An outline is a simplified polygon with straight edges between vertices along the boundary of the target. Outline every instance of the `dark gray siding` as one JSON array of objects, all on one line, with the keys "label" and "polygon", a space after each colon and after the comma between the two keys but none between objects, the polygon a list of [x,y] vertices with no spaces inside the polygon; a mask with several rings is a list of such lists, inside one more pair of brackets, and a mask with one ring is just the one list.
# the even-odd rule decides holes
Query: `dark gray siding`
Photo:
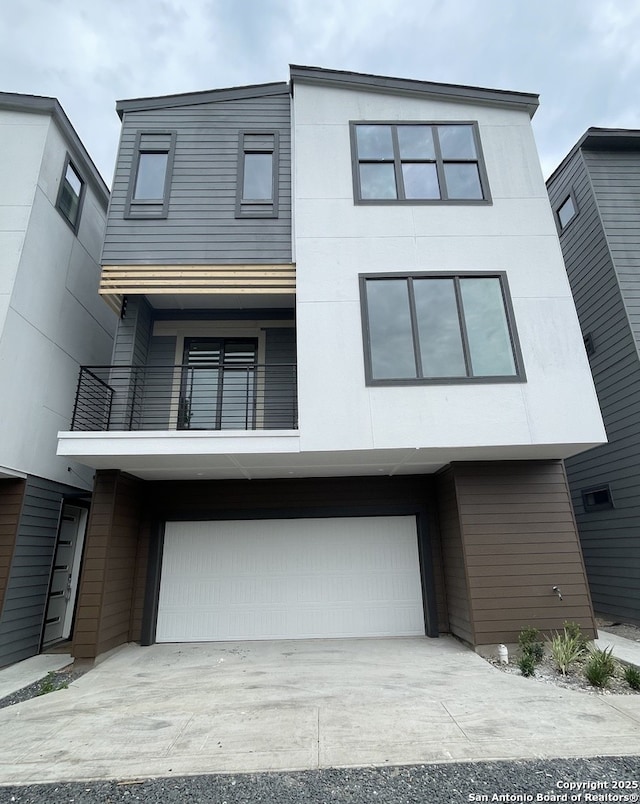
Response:
[{"label": "dark gray siding", "polygon": [[170,428],[170,410],[171,402],[176,387],[180,382],[180,369],[172,368],[176,362],[176,336],[154,336],[149,340],[148,359],[149,370],[145,374],[143,407],[147,413],[141,424],[141,429],[165,430]]},{"label": "dark gray siding", "polygon": [[[291,263],[291,139],[289,94],[284,89],[281,94],[125,113],[103,251],[103,264],[208,264]],[[177,131],[176,145],[167,219],[125,219],[127,193],[134,159],[136,132],[141,131]],[[278,218],[236,218],[236,197],[240,131],[275,131],[279,133]]]},{"label": "dark gray siding", "polygon": [[138,419],[138,427],[145,378],[143,372],[129,367],[134,366],[143,366],[147,363],[149,346],[152,328],[152,310],[144,297],[132,295],[128,298],[125,316],[120,320],[114,345],[112,364],[128,368],[111,370],[109,384],[113,390],[112,411],[109,428],[115,430],[136,428],[134,419]]},{"label": "dark gray siding", "polygon": [[0,620],[0,666],[13,663],[37,654],[40,649],[40,641],[49,588],[51,566],[55,550],[63,493],[78,490],[43,479],[30,477],[27,482]]},{"label": "dark gray siding", "polygon": [[294,328],[272,328],[266,330],[265,359],[265,429],[292,429],[297,427],[296,333]]},{"label": "dark gray siding", "polygon": [[[579,214],[561,234],[561,245],[583,333],[591,335],[596,350],[590,361],[609,442],[568,460],[566,465],[594,607],[598,611],[613,617],[640,620],[640,461],[640,365],[632,328],[640,335],[639,280],[632,267],[638,264],[638,225],[633,233],[631,224],[634,207],[637,222],[640,194],[634,189],[638,184],[638,157],[633,171],[631,155],[579,150],[548,186],[554,210],[572,188],[578,204]],[[616,508],[585,513],[581,490],[609,483]]]}]

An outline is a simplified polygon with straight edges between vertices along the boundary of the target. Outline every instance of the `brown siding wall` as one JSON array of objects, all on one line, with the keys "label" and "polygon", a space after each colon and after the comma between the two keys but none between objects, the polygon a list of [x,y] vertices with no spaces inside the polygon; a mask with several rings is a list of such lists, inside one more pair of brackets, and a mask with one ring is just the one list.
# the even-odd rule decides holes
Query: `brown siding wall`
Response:
[{"label": "brown siding wall", "polygon": [[[564,468],[560,460],[530,462],[470,463],[452,464],[467,573],[475,645],[517,641],[519,631],[526,626],[534,626],[546,631],[561,629],[565,620],[580,622],[589,638],[595,636],[595,623]],[[562,589],[562,602],[551,590],[556,585]]]},{"label": "brown siding wall", "polygon": [[449,467],[437,477],[438,493],[438,504],[439,526],[442,549],[442,563],[450,632],[471,644],[475,642],[469,602],[468,584],[465,566],[465,558],[456,493],[454,471]]},{"label": "brown siding wall", "polygon": [[119,472],[97,472],[87,531],[84,562],[73,639],[73,654],[78,658],[94,658],[102,653],[137,637],[131,633],[132,613],[135,609],[137,574],[145,570],[138,564],[143,560],[144,553],[140,551],[139,541],[140,521],[139,482]]},{"label": "brown siding wall", "polygon": [[5,479],[0,482],[0,611],[1,613],[13,554],[26,486],[26,481],[22,479]]}]

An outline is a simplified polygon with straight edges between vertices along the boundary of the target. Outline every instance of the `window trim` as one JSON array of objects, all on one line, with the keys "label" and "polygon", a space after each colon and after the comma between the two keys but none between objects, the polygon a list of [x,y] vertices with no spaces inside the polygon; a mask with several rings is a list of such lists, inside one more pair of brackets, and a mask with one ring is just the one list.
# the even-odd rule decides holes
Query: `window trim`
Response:
[{"label": "window trim", "polygon": [[[237,177],[235,213],[235,218],[278,218],[279,212],[279,130],[252,130],[239,130],[238,138]],[[272,154],[272,194],[271,199],[243,199],[245,160],[246,153],[267,154]],[[273,137],[273,148],[257,147],[246,147],[245,142],[246,135],[253,136]],[[263,210],[255,209],[262,206]]]},{"label": "window trim", "polygon": [[[355,205],[430,205],[460,206],[461,205],[484,206],[492,204],[492,200],[477,120],[459,120],[355,120],[349,122],[351,150],[352,174],[354,201]],[[357,149],[356,127],[363,125],[391,126],[394,151],[393,161],[397,188],[402,187],[402,162],[398,151],[397,138],[394,132],[398,127],[411,126],[428,126],[432,127],[457,125],[471,127],[477,154],[477,160],[459,160],[465,162],[477,164],[483,196],[481,199],[462,199],[456,198],[418,199],[408,198],[384,199],[362,199],[360,183],[359,159]],[[457,160],[444,160],[441,155],[439,145],[434,139],[436,154],[435,162],[441,191],[443,187],[443,167],[446,162]]]},{"label": "window trim", "polygon": [[[564,233],[567,229],[574,221],[578,216],[579,212],[579,208],[573,188],[571,188],[567,194],[563,196],[563,199],[555,210],[555,218],[557,227],[560,234]],[[574,213],[567,223],[563,225],[560,218],[560,211],[568,201],[571,201],[574,209]]]},{"label": "window trim", "polygon": [[[124,219],[166,219],[168,215],[170,193],[175,156],[177,130],[138,130],[136,134],[125,207]],[[134,194],[137,181],[140,162],[141,153],[167,153],[167,162],[162,199],[135,199]],[[169,147],[141,147],[141,141],[144,136],[153,137],[169,137]]]},{"label": "window trim", "polygon": [[[580,491],[584,512],[588,514],[604,510],[610,510],[616,507],[615,506],[609,483],[604,483],[599,485],[583,489]],[[588,505],[586,499],[587,495],[596,493],[596,492],[606,491],[608,498],[607,502]]]},{"label": "window trim", "polygon": [[[365,386],[459,385],[484,384],[523,383],[527,381],[523,358],[518,335],[506,271],[479,272],[471,271],[435,271],[433,272],[386,272],[359,274],[361,319],[362,324],[365,376]],[[451,377],[429,378],[423,377],[388,379],[376,379],[373,375],[370,334],[366,287],[367,280],[376,279],[423,279],[426,278],[438,279],[449,278],[459,279],[474,278],[486,278],[499,279],[500,283],[516,373],[512,375]],[[469,351],[466,323],[458,311],[460,327],[463,344],[465,363],[468,367]],[[418,333],[413,324],[414,309],[412,315],[412,336],[415,356],[419,357]],[[409,295],[410,308],[414,306],[413,296]]]},{"label": "window trim", "polygon": [[[78,231],[86,192],[86,182],[81,173],[78,169],[75,162],[69,153],[67,153],[65,159],[64,165],[61,177],[56,200],[56,207],[62,217],[76,235]],[[67,171],[70,165],[80,181],[81,185],[75,221],[71,221],[61,206],[61,202],[65,184]]]}]

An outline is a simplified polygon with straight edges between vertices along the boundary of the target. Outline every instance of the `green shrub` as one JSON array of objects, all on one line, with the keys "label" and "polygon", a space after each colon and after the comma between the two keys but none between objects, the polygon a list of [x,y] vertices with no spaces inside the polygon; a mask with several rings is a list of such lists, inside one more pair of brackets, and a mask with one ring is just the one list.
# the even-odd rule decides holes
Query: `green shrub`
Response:
[{"label": "green shrub", "polygon": [[534,676],[536,663],[532,656],[527,653],[523,653],[523,654],[518,661],[518,666],[523,676],[528,677]]},{"label": "green shrub", "polygon": [[640,691],[640,671],[636,666],[630,665],[625,668],[624,673],[624,679],[633,690]]},{"label": "green shrub", "polygon": [[556,633],[552,638],[548,640],[552,657],[559,671],[566,676],[569,667],[586,651],[580,635],[567,633],[566,627],[562,633]]},{"label": "green shrub", "polygon": [[616,668],[616,663],[612,655],[612,648],[603,650],[595,648],[590,651],[590,657],[584,671],[587,679],[592,685],[601,688],[608,686],[610,679],[614,676]]},{"label": "green shrub", "polygon": [[580,625],[576,622],[572,621],[565,621],[563,624],[563,628],[566,633],[575,638],[581,645],[584,650],[586,650],[588,645],[589,640],[585,636]]},{"label": "green shrub", "polygon": [[526,627],[520,631],[518,642],[521,652],[522,658],[529,657],[535,665],[541,663],[544,653],[544,646],[538,629],[533,627]]}]

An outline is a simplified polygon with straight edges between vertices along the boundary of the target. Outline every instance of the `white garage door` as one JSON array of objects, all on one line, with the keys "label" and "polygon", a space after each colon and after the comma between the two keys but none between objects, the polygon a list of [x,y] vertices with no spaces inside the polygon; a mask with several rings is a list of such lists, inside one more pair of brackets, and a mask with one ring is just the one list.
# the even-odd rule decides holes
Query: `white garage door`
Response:
[{"label": "white garage door", "polygon": [[424,635],[424,624],[415,517],[387,517],[337,518],[203,522],[173,522],[166,523],[156,638],[160,642],[419,635]]}]

